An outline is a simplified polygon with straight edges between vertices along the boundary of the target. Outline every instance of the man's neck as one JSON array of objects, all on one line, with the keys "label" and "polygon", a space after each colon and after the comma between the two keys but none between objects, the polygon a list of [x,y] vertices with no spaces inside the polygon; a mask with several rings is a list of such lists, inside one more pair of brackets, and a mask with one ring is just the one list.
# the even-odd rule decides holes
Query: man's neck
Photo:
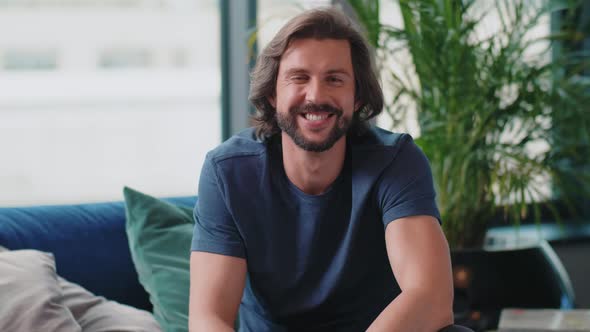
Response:
[{"label": "man's neck", "polygon": [[306,151],[297,146],[288,135],[282,132],[282,149],[283,163],[286,174],[290,181],[303,192],[312,195],[318,195],[327,191],[339,175],[343,167],[346,150],[346,139],[344,136],[338,141],[330,149],[323,152],[312,152]]}]

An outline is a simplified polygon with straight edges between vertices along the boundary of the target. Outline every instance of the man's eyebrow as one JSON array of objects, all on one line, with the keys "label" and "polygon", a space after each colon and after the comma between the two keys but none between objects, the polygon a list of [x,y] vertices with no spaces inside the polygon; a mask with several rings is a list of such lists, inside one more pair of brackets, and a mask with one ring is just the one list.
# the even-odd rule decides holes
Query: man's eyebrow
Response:
[{"label": "man's eyebrow", "polygon": [[[304,74],[309,74],[309,71],[302,68],[290,68],[292,69],[288,69],[285,73],[285,76],[297,75]],[[347,69],[331,69],[325,72],[326,75],[337,74],[341,74],[350,77],[352,76]]]},{"label": "man's eyebrow", "polygon": [[290,68],[292,69],[288,69],[285,73],[285,76],[289,76],[301,74],[307,74],[308,72],[307,70],[300,68]]},{"label": "man's eyebrow", "polygon": [[348,70],[342,69],[331,69],[326,72],[326,74],[342,74],[347,76],[350,77],[351,75]]}]

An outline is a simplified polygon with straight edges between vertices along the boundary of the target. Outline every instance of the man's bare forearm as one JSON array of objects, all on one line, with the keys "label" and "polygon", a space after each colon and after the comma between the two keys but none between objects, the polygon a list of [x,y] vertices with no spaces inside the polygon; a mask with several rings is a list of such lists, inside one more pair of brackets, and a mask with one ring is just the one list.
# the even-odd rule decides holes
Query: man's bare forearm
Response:
[{"label": "man's bare forearm", "polygon": [[385,331],[389,332],[398,331],[426,331],[428,332],[437,331],[448,325],[453,323],[452,303],[450,304],[444,298],[438,299],[430,293],[405,291],[395,298],[382,312],[375,320],[367,330],[369,332],[378,332]]}]

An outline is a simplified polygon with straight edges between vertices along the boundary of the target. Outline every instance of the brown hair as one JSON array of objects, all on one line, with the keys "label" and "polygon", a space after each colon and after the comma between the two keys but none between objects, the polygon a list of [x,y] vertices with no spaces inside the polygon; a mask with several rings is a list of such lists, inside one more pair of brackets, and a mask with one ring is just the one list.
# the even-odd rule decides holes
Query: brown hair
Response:
[{"label": "brown hair", "polygon": [[258,137],[269,137],[280,132],[276,118],[276,110],[269,102],[267,98],[275,95],[277,78],[281,58],[292,40],[308,38],[349,40],[352,63],[355,80],[355,101],[359,105],[359,109],[354,115],[351,128],[355,134],[361,134],[368,126],[366,121],[376,116],[383,110],[383,94],[374,70],[371,53],[367,43],[363,36],[348,17],[338,9],[331,7],[306,11],[292,19],[284,26],[280,30],[258,57],[257,62],[251,76],[251,82],[249,99],[256,109],[253,119],[256,126],[256,133]]}]

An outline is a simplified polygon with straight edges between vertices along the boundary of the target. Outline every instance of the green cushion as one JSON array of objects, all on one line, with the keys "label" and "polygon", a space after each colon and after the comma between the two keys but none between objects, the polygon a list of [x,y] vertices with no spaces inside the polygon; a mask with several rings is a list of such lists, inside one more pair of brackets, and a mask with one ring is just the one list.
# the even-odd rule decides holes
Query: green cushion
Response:
[{"label": "green cushion", "polygon": [[139,280],[149,295],[154,309],[154,315],[164,331],[169,332],[188,331],[188,310],[190,277],[189,272],[190,249],[194,222],[192,214],[192,208],[174,205],[126,187],[123,192],[126,204],[126,229],[132,258],[139,275]]}]

